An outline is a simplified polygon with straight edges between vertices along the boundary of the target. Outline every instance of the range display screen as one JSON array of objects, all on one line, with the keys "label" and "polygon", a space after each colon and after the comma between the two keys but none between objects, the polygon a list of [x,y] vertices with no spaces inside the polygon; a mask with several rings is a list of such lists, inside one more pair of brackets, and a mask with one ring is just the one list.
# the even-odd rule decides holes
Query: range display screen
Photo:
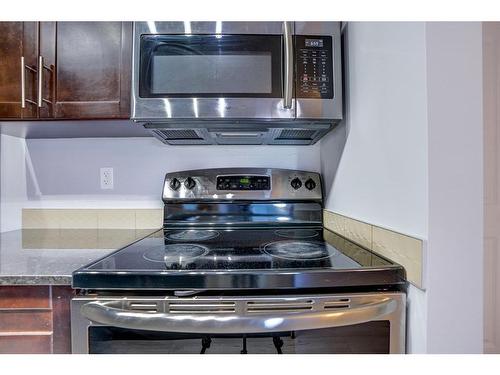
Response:
[{"label": "range display screen", "polygon": [[270,176],[217,176],[217,190],[270,190]]}]

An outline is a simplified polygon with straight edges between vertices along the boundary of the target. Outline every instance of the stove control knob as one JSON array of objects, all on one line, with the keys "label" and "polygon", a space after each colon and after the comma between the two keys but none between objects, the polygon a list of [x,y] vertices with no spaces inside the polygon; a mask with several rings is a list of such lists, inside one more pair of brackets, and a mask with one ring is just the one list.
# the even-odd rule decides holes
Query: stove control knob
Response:
[{"label": "stove control knob", "polygon": [[180,181],[176,178],[173,178],[170,182],[169,186],[170,186],[171,189],[175,191],[179,189],[181,185]]},{"label": "stove control knob", "polygon": [[314,180],[310,178],[305,182],[305,187],[309,190],[313,190],[316,186],[316,184]]},{"label": "stove control knob", "polygon": [[195,180],[190,177],[188,177],[184,182],[184,186],[188,189],[190,190],[194,188],[196,185],[196,184]]},{"label": "stove control knob", "polygon": [[302,186],[302,183],[300,179],[299,178],[295,178],[290,182],[292,183],[290,183],[293,188],[293,189],[297,190],[298,189]]}]

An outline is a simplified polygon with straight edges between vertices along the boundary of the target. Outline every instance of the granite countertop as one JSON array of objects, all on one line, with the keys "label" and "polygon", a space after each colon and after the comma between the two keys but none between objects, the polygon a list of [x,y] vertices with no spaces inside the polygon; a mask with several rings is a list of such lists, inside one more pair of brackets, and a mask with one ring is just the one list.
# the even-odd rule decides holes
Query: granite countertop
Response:
[{"label": "granite countertop", "polygon": [[73,271],[130,243],[145,237],[157,229],[41,229],[26,229],[0,233],[0,285],[71,285]]}]

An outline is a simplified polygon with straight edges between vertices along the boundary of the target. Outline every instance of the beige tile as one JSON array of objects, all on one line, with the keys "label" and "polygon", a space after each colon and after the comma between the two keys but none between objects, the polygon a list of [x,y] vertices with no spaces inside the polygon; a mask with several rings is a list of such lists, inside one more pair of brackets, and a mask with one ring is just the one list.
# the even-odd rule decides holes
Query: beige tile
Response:
[{"label": "beige tile", "polygon": [[386,265],[389,263],[387,261],[381,258],[372,251],[358,245],[330,231],[325,229],[323,232],[323,236],[326,242],[339,250],[344,254],[364,266],[377,266]]},{"label": "beige tile", "polygon": [[151,236],[151,238],[163,238],[164,236],[163,232],[161,229],[153,228],[150,228],[146,229],[137,229],[135,230],[136,238],[139,239]]},{"label": "beige tile", "polygon": [[370,249],[372,246],[372,225],[368,224],[349,218],[345,217],[345,237],[354,242],[360,245]]},{"label": "beige tile", "polygon": [[330,230],[343,236],[345,236],[345,217],[327,210],[323,210],[323,217],[324,227]]},{"label": "beige tile", "polygon": [[135,229],[136,220],[135,217],[135,210],[131,209],[105,209],[101,210],[98,210],[98,229]]},{"label": "beige tile", "polygon": [[61,209],[59,215],[60,229],[93,229],[98,228],[98,210],[88,209]]},{"label": "beige tile", "polygon": [[60,229],[46,229],[37,228],[33,229],[22,229],[22,249],[55,249],[59,248],[59,243]]},{"label": "beige tile", "polygon": [[113,230],[98,230],[98,248],[103,249],[118,249],[127,245],[137,240],[136,231],[131,230],[127,231],[117,229]]},{"label": "beige tile", "polygon": [[161,228],[163,224],[163,209],[136,209],[135,212],[135,229],[150,229]]},{"label": "beige tile", "polygon": [[373,260],[374,254],[367,250],[347,240],[343,249],[343,252],[357,262],[364,266],[373,266]]},{"label": "beige tile", "polygon": [[324,228],[323,232],[323,236],[324,240],[334,247],[342,249],[345,245],[345,239],[339,235],[338,235],[332,231]]},{"label": "beige tile", "polygon": [[59,245],[59,249],[98,249],[98,230],[94,228],[95,229],[75,229],[70,229],[60,230]]},{"label": "beige tile", "polygon": [[421,240],[382,228],[373,226],[373,245],[372,250],[402,265],[406,271],[408,280],[417,287],[422,288],[423,240]]},{"label": "beige tile", "polygon": [[22,214],[22,227],[26,229],[59,229],[60,223],[59,218],[60,210],[54,209],[23,209]]}]

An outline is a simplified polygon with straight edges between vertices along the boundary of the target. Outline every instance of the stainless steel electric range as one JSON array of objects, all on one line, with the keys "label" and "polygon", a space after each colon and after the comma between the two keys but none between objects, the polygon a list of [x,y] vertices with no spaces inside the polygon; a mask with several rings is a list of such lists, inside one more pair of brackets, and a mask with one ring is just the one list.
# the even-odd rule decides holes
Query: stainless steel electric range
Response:
[{"label": "stainless steel electric range", "polygon": [[163,186],[164,228],[73,273],[73,287],[80,292],[72,301],[72,344],[74,353],[405,353],[405,272],[402,267],[323,228],[322,218],[323,200],[320,174],[304,171],[255,168],[234,168],[185,171],[167,174]]}]

